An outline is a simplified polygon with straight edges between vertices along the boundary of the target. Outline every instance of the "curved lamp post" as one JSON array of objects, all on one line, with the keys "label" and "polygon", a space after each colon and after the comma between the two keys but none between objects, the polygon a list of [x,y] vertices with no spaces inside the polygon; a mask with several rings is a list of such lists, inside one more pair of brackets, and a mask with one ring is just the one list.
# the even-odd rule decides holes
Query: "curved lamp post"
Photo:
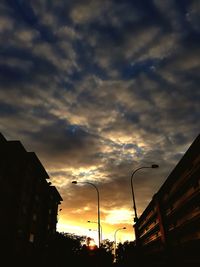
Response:
[{"label": "curved lamp post", "polygon": [[127,228],[125,227],[121,227],[123,228],[119,228],[115,230],[114,237],[114,255],[116,261],[116,235],[119,230],[122,230]]},{"label": "curved lamp post", "polygon": [[[152,164],[151,166],[143,166],[138,168],[132,172],[131,178],[131,182],[132,196],[133,203],[134,215],[134,222],[136,223],[138,219],[136,206],[134,193],[133,186],[133,177],[135,173],[141,169],[148,168],[157,168],[160,166],[156,164]],[[135,239],[137,243],[137,233],[135,228]],[[134,228],[134,225],[133,226]]]},{"label": "curved lamp post", "polygon": [[[102,241],[102,234],[103,236],[102,227],[100,223],[101,235],[100,233],[101,239],[101,243]],[[90,223],[94,223],[98,224],[98,222],[94,221],[87,220],[89,221],[86,222]]]},{"label": "curved lamp post", "polygon": [[99,191],[96,185],[90,182],[84,182],[72,181],[73,184],[77,184],[80,183],[84,184],[88,184],[94,187],[97,193],[97,205],[98,221],[98,237],[99,249],[100,247],[101,242],[100,239],[101,241],[101,236],[100,231],[101,233],[100,228],[100,210],[99,195]]}]

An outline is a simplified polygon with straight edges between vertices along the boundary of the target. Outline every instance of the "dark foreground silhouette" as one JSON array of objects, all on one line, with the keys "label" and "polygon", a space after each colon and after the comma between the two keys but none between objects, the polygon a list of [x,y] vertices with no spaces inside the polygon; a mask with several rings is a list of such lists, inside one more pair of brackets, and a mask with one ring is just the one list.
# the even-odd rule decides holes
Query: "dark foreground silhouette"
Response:
[{"label": "dark foreground silhouette", "polygon": [[178,247],[173,250],[165,250],[155,253],[150,253],[146,250],[135,247],[134,242],[126,242],[118,245],[116,252],[116,259],[115,261],[112,253],[113,243],[108,240],[104,242],[100,248],[88,246],[82,242],[86,238],[70,234],[57,232],[54,237],[43,250],[35,250],[32,246],[28,252],[27,250],[21,251],[12,251],[8,249],[8,246],[2,246],[1,253],[1,266],[9,267],[14,266],[31,267],[35,266],[40,267],[58,267],[69,266],[78,267],[82,266],[93,267],[149,267],[167,267],[172,266],[189,267],[200,267],[199,246],[199,241],[194,242],[186,247]]}]

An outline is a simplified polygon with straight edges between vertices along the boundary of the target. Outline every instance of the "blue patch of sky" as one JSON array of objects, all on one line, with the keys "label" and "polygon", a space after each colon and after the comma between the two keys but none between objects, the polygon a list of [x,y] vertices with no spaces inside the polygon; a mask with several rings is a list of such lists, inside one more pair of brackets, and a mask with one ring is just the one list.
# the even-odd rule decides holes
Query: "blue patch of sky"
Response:
[{"label": "blue patch of sky", "polygon": [[20,112],[20,110],[18,106],[17,108],[12,105],[12,106],[8,104],[1,102],[0,103],[0,115],[3,116],[7,116],[16,114]]},{"label": "blue patch of sky", "polygon": [[65,90],[65,91],[74,92],[76,91],[75,85],[74,85],[73,81],[66,81],[62,79],[61,78],[58,82],[58,86]]},{"label": "blue patch of sky", "polygon": [[[170,83],[167,79],[166,80],[164,76],[162,76],[155,71],[152,71],[150,70],[146,72],[145,73],[148,79],[156,82],[155,83],[159,85],[159,91],[166,91],[170,92],[175,90],[174,89],[176,88],[176,85],[172,83]],[[148,88],[149,87],[145,88],[148,89]]]},{"label": "blue patch of sky", "polygon": [[79,125],[67,125],[65,128],[66,133],[69,135],[76,136],[74,135],[78,136],[82,136],[83,139],[84,137],[88,136],[88,132],[82,127]]},{"label": "blue patch of sky", "polygon": [[[23,82],[32,81],[33,83],[37,82],[37,75],[46,74],[50,75],[51,74],[56,74],[58,70],[57,69],[52,63],[44,58],[40,57],[36,57],[34,56],[29,52],[22,49],[9,48],[7,51],[3,49],[4,50],[3,54],[3,58],[5,62],[5,64],[1,64],[0,67],[0,75],[2,80],[1,81],[9,85],[15,84],[15,82]],[[13,58],[21,60],[19,67],[7,65],[6,63],[6,59],[11,59]],[[27,68],[26,67],[26,61],[30,62],[31,64],[27,63],[29,64]]]},{"label": "blue patch of sky", "polygon": [[[190,16],[190,8],[192,3],[190,2],[192,1],[184,0],[180,1],[176,0],[177,10],[180,10],[180,15],[179,13],[181,20],[182,26],[182,30],[185,31],[187,30],[200,32],[200,27],[197,27],[193,28],[191,23],[190,23],[188,19],[188,15]],[[196,24],[200,26],[200,17],[198,12],[193,12],[192,17],[194,19],[195,19]]]},{"label": "blue patch of sky", "polygon": [[123,36],[121,30],[122,29],[117,28],[112,25],[107,24],[103,25],[104,24],[99,24],[98,22],[94,22],[90,25],[89,29],[91,33],[92,34],[96,36],[99,41],[103,41],[104,43],[108,43],[120,45],[121,44],[123,40]]},{"label": "blue patch of sky", "polygon": [[31,114],[39,118],[45,118],[47,120],[52,121],[58,118],[56,116],[51,114],[51,113],[48,112],[50,111],[43,106],[39,105],[38,106],[34,106],[31,110],[31,112],[30,110]]},{"label": "blue patch of sky", "polygon": [[193,30],[191,30],[186,36],[185,35],[183,39],[182,37],[182,43],[186,49],[187,48],[189,50],[193,49],[194,48],[199,48],[200,40],[200,32],[197,32]]},{"label": "blue patch of sky", "polygon": [[116,108],[121,115],[122,113],[123,118],[130,122],[135,123],[139,123],[140,120],[139,115],[140,114],[135,113],[137,112],[127,110],[126,106],[124,106],[118,103],[116,106]]},{"label": "blue patch of sky", "polygon": [[135,62],[120,66],[120,64],[117,66],[115,67],[119,70],[122,79],[133,79],[133,78],[138,76],[139,74],[144,72],[147,73],[152,73],[152,68],[158,66],[160,60],[156,59],[149,59],[139,62]]},{"label": "blue patch of sky", "polygon": [[127,149],[128,150],[134,148],[135,150],[136,146],[138,148],[137,146],[131,143],[129,143],[124,145],[123,144],[123,149]]},{"label": "blue patch of sky", "polygon": [[137,123],[137,125],[140,121],[140,118],[138,114],[135,112],[125,112],[123,117],[128,121],[134,124]]},{"label": "blue patch of sky", "polygon": [[[13,67],[7,66],[7,70],[11,69],[10,70],[10,71],[15,73],[15,71],[18,73],[20,72],[21,73],[20,77],[23,76],[23,72],[24,72],[24,78],[25,80],[28,76],[29,73],[29,78],[30,80],[33,76],[34,78],[35,73],[48,73],[50,74],[57,71],[56,67],[52,64],[49,60],[42,57],[36,56],[31,53],[30,50],[22,48],[10,47],[5,44],[1,44],[0,46],[3,57],[6,65],[6,59],[11,59],[13,58],[21,60],[21,64],[23,64],[23,60],[31,62],[32,64],[31,68],[23,68],[23,71],[18,70],[12,70],[12,68]],[[13,76],[13,79],[18,77]]]},{"label": "blue patch of sky", "polygon": [[40,39],[49,42],[53,43],[56,42],[56,39],[50,27],[43,25],[39,22],[38,17],[37,17],[29,3],[26,1],[12,0],[8,0],[8,3],[7,3],[10,7],[10,9],[12,16],[16,20],[18,25],[24,25],[28,26],[33,29],[38,30],[39,33],[40,31],[40,36],[38,37],[38,41]]},{"label": "blue patch of sky", "polygon": [[11,12],[14,17],[18,20],[18,22],[24,23],[25,22],[30,25],[37,23],[37,18],[34,13],[28,2],[29,1],[21,0],[7,0],[6,2],[10,7],[12,11]]},{"label": "blue patch of sky", "polygon": [[6,85],[8,89],[13,86],[13,88],[16,84],[16,82],[22,82],[29,81],[29,76],[24,74],[26,73],[25,72],[19,68],[9,67],[5,65],[1,64],[0,67],[0,75],[1,85]]},{"label": "blue patch of sky", "polygon": [[78,42],[74,42],[73,46],[77,53],[77,64],[81,66],[81,70],[80,71],[76,71],[76,70],[69,75],[69,78],[73,81],[78,80],[76,79],[80,80],[86,75],[89,73],[89,74],[93,74],[97,75],[100,79],[107,79],[108,77],[106,71],[99,67],[93,60],[94,55],[94,51],[88,44],[77,41]]},{"label": "blue patch of sky", "polygon": [[79,131],[79,127],[76,125],[68,125],[66,128],[66,130],[67,132],[72,134],[72,135],[76,133],[77,131],[78,129]]},{"label": "blue patch of sky", "polygon": [[53,8],[51,7],[49,7],[49,11],[51,9],[55,15],[58,23],[59,23],[59,26],[66,26],[66,25],[71,27],[71,26],[75,29],[76,29],[76,25],[73,25],[72,18],[71,20],[69,12],[70,10],[70,6],[71,2],[69,1],[63,1],[62,5],[60,6],[56,6],[55,4],[57,3],[54,1],[53,0],[54,4]]},{"label": "blue patch of sky", "polygon": [[30,51],[23,48],[19,48],[11,46],[9,46],[5,43],[1,43],[3,44],[0,44],[1,49],[1,53],[3,57],[3,58],[10,57],[8,58],[12,58],[15,57],[13,58],[25,59],[29,57],[31,58],[33,57],[30,52]]},{"label": "blue patch of sky", "polygon": [[81,71],[73,71],[72,73],[68,74],[68,79],[70,80],[70,84],[72,84],[72,86],[74,81],[79,81],[83,79],[84,77],[84,72],[86,71],[82,70],[79,70]]},{"label": "blue patch of sky", "polygon": [[[192,69],[187,71],[187,73],[176,73],[181,77],[182,81],[186,82],[189,86],[187,86],[187,88],[191,88],[189,89],[193,91],[193,94],[191,94],[191,91],[188,91],[188,97],[190,98],[199,96],[200,92],[199,88],[200,80],[199,71],[199,67],[195,67],[197,68],[192,68]],[[186,85],[187,84],[184,84],[184,88]]]},{"label": "blue patch of sky", "polygon": [[127,150],[132,149],[133,149],[137,156],[142,156],[144,151],[143,150],[143,149],[138,146],[134,144],[126,144],[124,147],[124,149],[129,149]]},{"label": "blue patch of sky", "polygon": [[137,23],[134,22],[130,24],[128,28],[134,27],[131,29],[137,30],[139,26],[140,27],[148,26],[153,25],[158,25],[164,29],[168,31],[171,27],[169,23],[162,15],[156,6],[156,5],[153,1],[145,0],[140,0],[132,1],[130,0],[128,1],[130,6],[128,13],[129,11],[130,13],[132,8],[136,10],[139,15],[139,18]]},{"label": "blue patch of sky", "polygon": [[[163,32],[171,32],[175,29],[172,27],[174,27],[169,18],[169,16],[163,16],[159,9],[153,1],[145,0],[138,0],[134,1],[128,1],[130,6],[129,11],[128,9],[126,13],[131,12],[132,8],[135,10],[135,8],[140,15],[140,18],[137,22],[133,21],[128,21],[128,23],[124,25],[127,28],[124,30],[129,30],[134,31],[144,27],[152,25],[152,26],[155,25],[161,28]],[[174,1],[174,8],[176,11],[176,19],[178,22],[180,27],[180,34],[184,35],[189,29],[190,27],[190,22],[189,24],[186,18],[186,15],[188,11],[189,2],[186,0],[181,1],[177,0],[179,1]],[[168,12],[168,10],[165,11]]]}]

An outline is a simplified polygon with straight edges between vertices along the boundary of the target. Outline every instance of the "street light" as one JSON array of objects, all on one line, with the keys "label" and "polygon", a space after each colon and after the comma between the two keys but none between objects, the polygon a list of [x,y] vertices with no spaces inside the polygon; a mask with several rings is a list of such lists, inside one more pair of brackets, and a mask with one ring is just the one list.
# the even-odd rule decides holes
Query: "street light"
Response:
[{"label": "street light", "polygon": [[[136,223],[138,219],[136,207],[134,192],[133,187],[133,177],[136,172],[141,169],[148,168],[157,168],[160,166],[156,164],[152,164],[151,166],[143,166],[138,168],[132,172],[131,178],[131,182],[132,196],[133,203],[134,215],[134,222]],[[137,242],[137,237],[136,228],[135,231],[135,239]],[[134,225],[133,226],[134,228]]]},{"label": "street light", "polygon": [[[103,236],[102,227],[100,223],[101,235],[101,242],[102,240],[102,234]],[[90,223],[94,223],[98,224],[98,222],[94,221],[87,220],[89,221],[86,222]]]},{"label": "street light", "polygon": [[[97,205],[98,221],[98,237],[99,249],[100,247],[101,242],[100,239],[101,241],[100,226],[100,210],[99,195],[99,191],[96,185],[90,182],[79,182],[79,183],[88,184],[94,187],[97,193]],[[72,181],[73,184],[77,184],[78,182],[79,181]]]},{"label": "street light", "polygon": [[119,230],[122,230],[127,228],[125,227],[121,227],[123,228],[119,228],[115,230],[114,237],[114,255],[116,261],[116,235]]}]

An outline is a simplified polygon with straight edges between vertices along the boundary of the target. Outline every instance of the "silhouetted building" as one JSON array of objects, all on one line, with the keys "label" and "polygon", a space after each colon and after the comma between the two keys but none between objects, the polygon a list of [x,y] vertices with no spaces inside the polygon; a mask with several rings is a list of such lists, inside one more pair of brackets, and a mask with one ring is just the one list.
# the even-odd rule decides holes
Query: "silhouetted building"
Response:
[{"label": "silhouetted building", "polygon": [[200,134],[194,141],[168,177],[165,182],[159,190],[154,196],[152,200],[139,218],[136,225],[137,239],[140,246],[147,253],[152,254],[150,253],[168,251],[174,255],[175,257],[180,256],[193,266],[191,262],[194,260],[199,262],[200,257],[197,251],[200,246]]},{"label": "silhouetted building", "polygon": [[37,255],[42,254],[51,239],[56,231],[58,205],[61,203],[62,199],[57,189],[48,182],[49,177],[40,161],[34,152],[27,152],[20,141],[7,141],[4,136],[0,134],[0,214],[1,218],[0,223],[0,238],[1,246],[3,249],[1,252],[8,257],[15,256],[19,258],[23,257],[24,260],[29,260]]}]

